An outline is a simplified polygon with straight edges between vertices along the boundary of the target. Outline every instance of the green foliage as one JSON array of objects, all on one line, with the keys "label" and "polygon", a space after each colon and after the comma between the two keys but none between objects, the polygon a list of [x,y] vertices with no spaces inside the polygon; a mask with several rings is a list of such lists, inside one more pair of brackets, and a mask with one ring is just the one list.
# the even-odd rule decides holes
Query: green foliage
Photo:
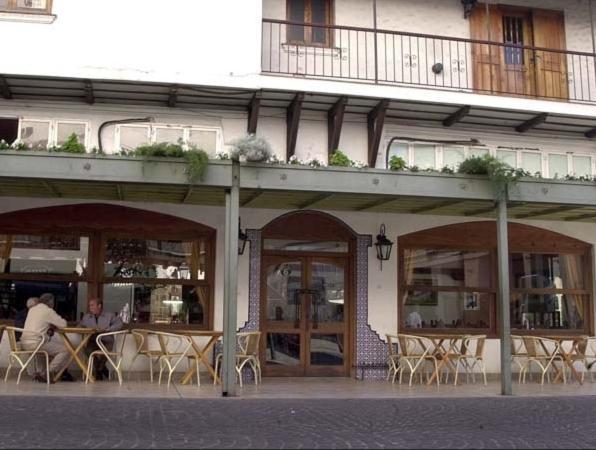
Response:
[{"label": "green foliage", "polygon": [[58,147],[62,153],[86,153],[85,145],[79,142],[76,134],[72,133],[62,145]]},{"label": "green foliage", "polygon": [[258,137],[254,134],[248,134],[250,135],[233,140],[230,144],[232,148],[230,154],[231,159],[238,161],[242,158],[250,162],[265,162],[272,156],[273,152],[271,146],[266,139],[262,137]]},{"label": "green foliage", "polygon": [[409,166],[408,169],[410,171],[416,173],[420,171],[420,168],[416,165],[412,165],[414,166]]},{"label": "green foliage", "polygon": [[335,150],[332,154],[329,159],[329,165],[332,166],[346,167],[350,167],[354,165],[353,161],[345,154],[339,150]]},{"label": "green foliage", "polygon": [[389,169],[393,171],[403,171],[407,169],[407,165],[404,159],[396,155],[394,155],[390,158],[389,163]]},{"label": "green foliage", "polygon": [[188,166],[187,171],[187,176],[189,183],[193,184],[203,179],[204,174],[208,166],[209,158],[206,152],[202,150],[195,147],[191,147],[184,155]]},{"label": "green foliage", "polygon": [[182,144],[178,143],[178,144],[163,142],[159,143],[144,145],[140,146],[134,149],[133,156],[152,157],[168,157],[179,158],[184,157],[184,150]]},{"label": "green foliage", "polygon": [[519,179],[530,175],[530,173],[521,169],[516,169],[491,155],[485,155],[481,156],[473,156],[463,161],[460,165],[458,171],[459,173],[471,175],[486,175],[491,180],[498,190],[500,196],[505,193],[508,185],[515,184]]},{"label": "green foliage", "polygon": [[455,172],[455,171],[452,167],[448,166],[445,166],[441,168],[440,172],[446,174],[454,174]]}]

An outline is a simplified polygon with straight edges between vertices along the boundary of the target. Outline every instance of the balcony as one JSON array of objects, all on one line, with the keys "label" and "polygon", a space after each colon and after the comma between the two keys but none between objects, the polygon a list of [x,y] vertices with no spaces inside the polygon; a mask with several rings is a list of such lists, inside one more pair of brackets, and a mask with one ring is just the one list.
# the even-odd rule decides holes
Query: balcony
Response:
[{"label": "balcony", "polygon": [[263,19],[262,73],[308,78],[343,80],[355,82],[414,87],[482,94],[543,99],[569,102],[596,103],[596,85],[595,54],[448,37],[344,26],[311,24],[269,19]]}]

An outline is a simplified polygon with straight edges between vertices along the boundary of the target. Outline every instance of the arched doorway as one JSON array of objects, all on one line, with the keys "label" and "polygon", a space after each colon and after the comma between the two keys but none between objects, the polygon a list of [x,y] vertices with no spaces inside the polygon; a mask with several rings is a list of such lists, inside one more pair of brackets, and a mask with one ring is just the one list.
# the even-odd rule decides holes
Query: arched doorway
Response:
[{"label": "arched doorway", "polygon": [[357,234],[344,223],[330,215],[313,211],[300,211],[286,214],[269,223],[262,231],[261,297],[260,304],[260,326],[263,336],[261,357],[265,376],[349,376],[353,357],[355,327],[354,288],[354,259]]},{"label": "arched doorway", "polygon": [[21,210],[0,215],[0,320],[12,320],[16,312],[23,308],[28,297],[48,292],[54,294],[57,312],[70,322],[76,322],[85,311],[88,298],[99,296],[103,298],[106,309],[117,313],[127,309],[131,321],[139,326],[211,328],[213,319],[213,298],[215,230],[210,227],[177,217],[134,208],[105,204],[76,204]]}]

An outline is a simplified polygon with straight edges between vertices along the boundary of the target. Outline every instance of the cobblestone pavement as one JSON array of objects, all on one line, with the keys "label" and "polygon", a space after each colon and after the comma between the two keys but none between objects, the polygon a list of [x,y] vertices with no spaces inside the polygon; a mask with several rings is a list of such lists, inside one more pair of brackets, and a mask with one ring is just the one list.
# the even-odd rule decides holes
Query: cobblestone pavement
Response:
[{"label": "cobblestone pavement", "polygon": [[215,400],[29,397],[0,396],[0,448],[309,448],[596,448],[596,399],[592,397],[526,398],[471,398],[363,399],[351,400],[329,399],[219,399]]}]

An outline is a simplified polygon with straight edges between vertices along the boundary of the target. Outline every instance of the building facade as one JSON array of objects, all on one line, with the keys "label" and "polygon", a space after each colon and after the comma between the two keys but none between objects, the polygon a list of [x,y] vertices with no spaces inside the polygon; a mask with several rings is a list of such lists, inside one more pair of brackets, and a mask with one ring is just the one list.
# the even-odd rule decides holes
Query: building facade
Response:
[{"label": "building facade", "polygon": [[[263,331],[262,358],[265,375],[379,377],[386,373],[385,333],[460,333],[487,334],[487,372],[500,373],[499,335],[503,331],[494,186],[486,178],[453,173],[467,157],[489,155],[535,176],[510,187],[507,198],[509,245],[509,321],[512,334],[593,334],[596,148],[596,77],[592,0],[518,0],[481,2],[450,0],[224,0],[213,3],[172,1],[167,5],[144,1],[0,0],[0,29],[15,43],[4,48],[0,82],[0,139],[24,144],[30,151],[5,150],[0,177],[0,233],[2,237],[1,320],[10,321],[29,296],[48,291],[56,293],[59,312],[73,322],[85,311],[87,297],[101,295],[110,309],[120,312],[128,303],[133,322],[141,326],[223,329],[227,210],[238,208],[248,248],[238,259],[236,328]],[[119,154],[143,144],[181,141],[203,148],[212,157],[204,181],[188,185],[182,162],[133,160]],[[278,160],[303,164],[240,164],[237,205],[225,208],[226,191],[233,187],[233,164],[220,157],[249,132],[268,140]],[[63,145],[74,132],[89,154],[76,156],[33,151]],[[381,226],[394,245],[389,260],[379,262],[375,246]],[[336,149],[369,168],[325,167]],[[392,156],[401,157],[411,170],[394,173],[387,168]]]}]

